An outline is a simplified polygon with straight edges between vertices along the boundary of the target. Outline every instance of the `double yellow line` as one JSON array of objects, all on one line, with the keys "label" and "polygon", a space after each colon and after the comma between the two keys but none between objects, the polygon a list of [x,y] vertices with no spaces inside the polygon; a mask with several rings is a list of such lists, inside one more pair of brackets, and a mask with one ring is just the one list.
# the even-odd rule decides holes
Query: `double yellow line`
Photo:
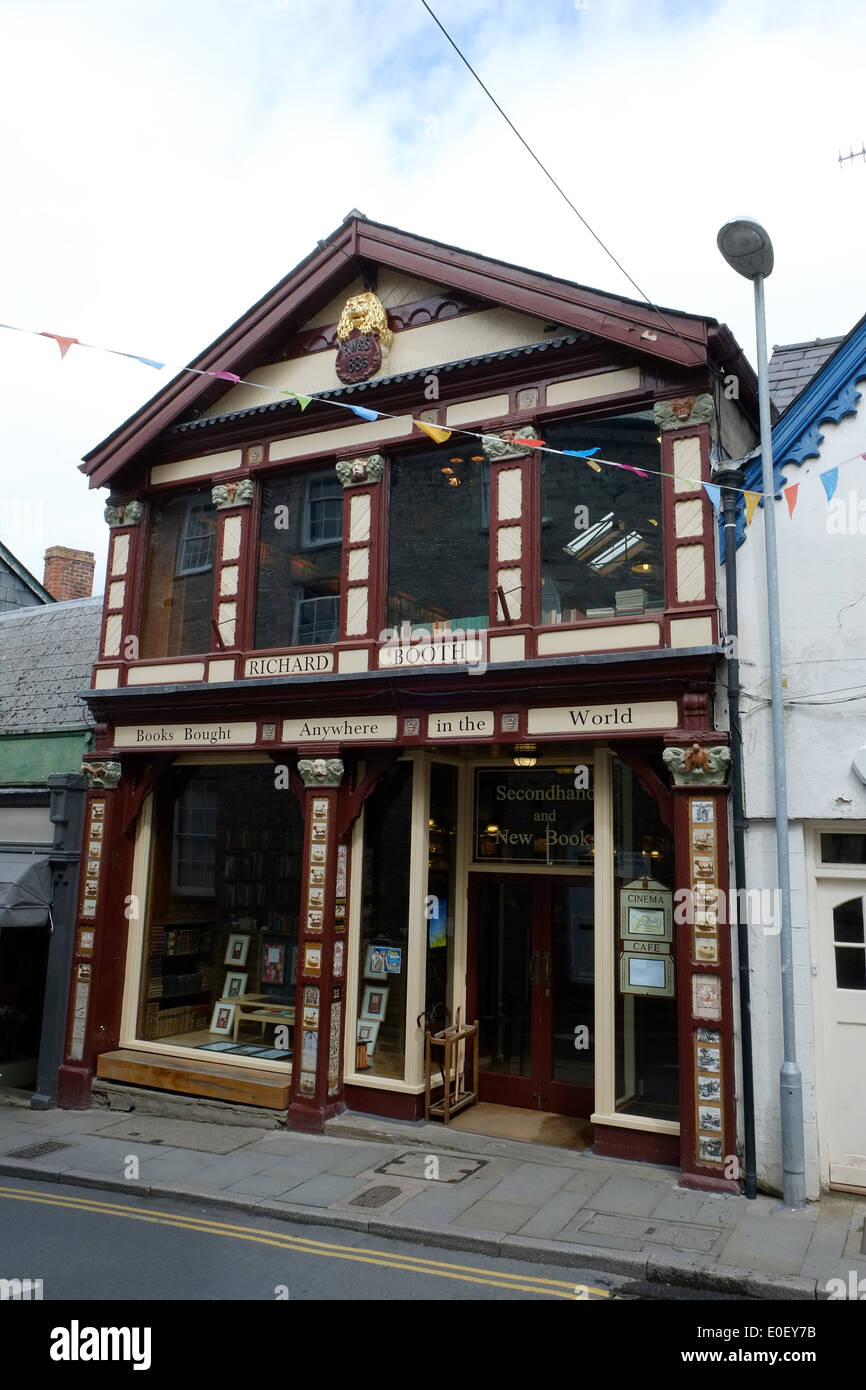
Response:
[{"label": "double yellow line", "polygon": [[161,1213],[91,1198],[49,1194],[31,1194],[15,1188],[0,1187],[0,1198],[65,1208],[93,1214],[117,1217],[257,1243],[300,1253],[374,1265],[385,1268],[568,1300],[609,1298],[609,1290],[546,1278],[500,1272],[478,1269],[460,1264],[380,1251],[364,1253],[353,1247],[226,1223],[205,1218]]}]

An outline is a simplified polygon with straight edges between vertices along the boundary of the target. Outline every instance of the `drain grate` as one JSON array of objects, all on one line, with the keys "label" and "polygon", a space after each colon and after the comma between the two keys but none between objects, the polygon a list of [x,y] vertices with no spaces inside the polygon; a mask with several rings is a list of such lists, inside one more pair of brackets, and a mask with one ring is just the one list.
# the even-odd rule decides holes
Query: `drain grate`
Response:
[{"label": "drain grate", "polygon": [[17,1158],[29,1160],[55,1153],[74,1145],[65,1142],[55,1141],[44,1141],[17,1150],[9,1151],[2,1157],[11,1158]]},{"label": "drain grate", "polygon": [[403,1189],[396,1186],[380,1185],[366,1189],[349,1200],[349,1205],[368,1208],[380,1208],[395,1198],[403,1195]]}]

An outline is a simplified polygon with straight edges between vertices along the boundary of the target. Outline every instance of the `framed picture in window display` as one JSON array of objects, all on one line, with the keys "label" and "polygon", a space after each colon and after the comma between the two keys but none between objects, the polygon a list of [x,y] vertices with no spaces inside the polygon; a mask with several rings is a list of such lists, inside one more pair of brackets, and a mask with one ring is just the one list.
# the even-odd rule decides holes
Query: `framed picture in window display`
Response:
[{"label": "framed picture in window display", "polygon": [[248,972],[228,972],[226,976],[222,995],[222,999],[234,999],[246,993],[248,977]]},{"label": "framed picture in window display", "polygon": [[368,1056],[372,1055],[375,1051],[380,1026],[380,1022],[368,1019],[359,1019],[357,1026],[357,1043],[366,1044]]},{"label": "framed picture in window display", "polygon": [[384,980],[387,976],[387,949],[383,946],[368,944],[364,973],[365,978]]},{"label": "framed picture in window display", "polygon": [[372,1020],[381,1022],[384,1018],[386,1013],[389,990],[378,986],[367,986],[364,991],[361,1012],[361,1018],[365,1020]]},{"label": "framed picture in window display", "polygon": [[229,937],[224,964],[245,966],[249,948],[250,936],[233,933]]},{"label": "framed picture in window display", "polygon": [[209,1031],[215,1034],[228,1035],[231,1031],[233,1026],[236,1007],[234,1004],[217,1003],[214,1009]]},{"label": "framed picture in window display", "polygon": [[285,978],[286,946],[282,944],[265,945],[262,974],[262,984],[282,984]]}]

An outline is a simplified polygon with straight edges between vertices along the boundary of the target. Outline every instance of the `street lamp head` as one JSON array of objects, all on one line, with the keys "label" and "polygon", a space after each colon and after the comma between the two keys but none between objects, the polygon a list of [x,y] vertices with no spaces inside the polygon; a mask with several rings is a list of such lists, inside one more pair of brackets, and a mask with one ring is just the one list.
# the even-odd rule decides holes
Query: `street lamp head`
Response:
[{"label": "street lamp head", "polygon": [[772,243],[768,234],[758,222],[751,218],[742,217],[726,222],[717,235],[718,248],[729,265],[738,273],[750,279],[769,275],[773,269],[774,257]]}]

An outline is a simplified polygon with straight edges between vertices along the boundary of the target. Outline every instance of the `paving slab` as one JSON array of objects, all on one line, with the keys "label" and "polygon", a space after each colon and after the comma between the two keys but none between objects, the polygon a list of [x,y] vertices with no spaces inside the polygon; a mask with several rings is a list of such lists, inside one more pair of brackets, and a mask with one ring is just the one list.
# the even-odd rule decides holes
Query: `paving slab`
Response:
[{"label": "paving slab", "polygon": [[622,1177],[617,1176],[608,1179],[584,1204],[597,1212],[628,1215],[650,1215],[668,1191],[658,1183],[652,1183],[631,1177]]},{"label": "paving slab", "polygon": [[581,1193],[563,1190],[559,1192],[539,1209],[520,1229],[520,1235],[528,1237],[550,1238],[560,1233],[569,1222],[576,1216],[585,1199]]},{"label": "paving slab", "polygon": [[612,1235],[595,1235],[591,1233],[586,1233],[584,1228],[573,1222],[567,1225],[554,1239],[560,1241],[575,1242],[579,1236],[581,1246],[616,1250],[641,1251],[643,1242],[639,1239]]},{"label": "paving slab", "polygon": [[230,1187],[243,1179],[268,1168],[271,1161],[267,1155],[253,1153],[238,1153],[227,1156],[221,1156],[218,1163],[209,1162],[200,1167],[197,1174],[203,1185],[217,1190]]},{"label": "paving slab", "polygon": [[495,1181],[478,1178],[458,1185],[445,1187],[428,1184],[425,1189],[402,1206],[401,1210],[406,1219],[417,1222],[443,1225],[448,1224],[485,1197],[495,1185]]},{"label": "paving slab", "polygon": [[360,1189],[364,1185],[353,1179],[322,1173],[293,1186],[290,1190],[292,1204],[327,1207],[334,1201]]},{"label": "paving slab", "polygon": [[219,1154],[226,1154],[253,1144],[268,1132],[238,1126],[220,1125],[144,1115],[134,1115],[109,1120],[94,1133],[110,1139],[128,1139],[146,1143],[158,1140],[174,1147]]},{"label": "paving slab", "polygon": [[792,1221],[781,1217],[754,1216],[744,1220],[732,1231],[717,1259],[720,1266],[731,1265],[778,1274],[799,1275],[813,1232],[812,1223]]},{"label": "paving slab", "polygon": [[533,1214],[535,1209],[532,1205],[519,1205],[515,1202],[495,1201],[485,1197],[456,1217],[450,1225],[495,1230],[506,1233],[517,1233]]},{"label": "paving slab", "polygon": [[531,1204],[535,1207],[551,1199],[569,1179],[569,1170],[537,1163],[527,1163],[519,1166],[495,1186],[490,1195],[491,1200],[515,1203],[519,1205]]},{"label": "paving slab", "polygon": [[685,1222],[660,1221],[654,1216],[649,1220],[633,1217],[605,1214],[594,1214],[581,1228],[581,1239],[586,1241],[588,1234],[617,1236],[636,1239],[643,1244],[656,1245],[708,1254],[719,1239],[717,1230],[699,1227]]},{"label": "paving slab", "polygon": [[700,1223],[698,1214],[706,1203],[705,1195],[675,1188],[664,1195],[651,1214],[660,1221],[670,1220]]}]

